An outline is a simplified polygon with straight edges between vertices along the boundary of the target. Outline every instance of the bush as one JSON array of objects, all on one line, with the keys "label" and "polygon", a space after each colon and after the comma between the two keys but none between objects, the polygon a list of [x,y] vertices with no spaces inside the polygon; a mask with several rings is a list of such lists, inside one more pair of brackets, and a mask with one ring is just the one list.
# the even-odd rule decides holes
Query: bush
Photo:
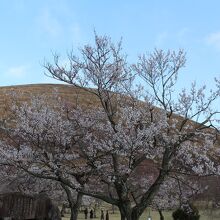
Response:
[{"label": "bush", "polygon": [[189,204],[186,204],[184,205],[180,208],[175,211],[172,215],[174,220],[199,220],[200,216],[198,210],[199,209],[195,209],[197,208]]}]

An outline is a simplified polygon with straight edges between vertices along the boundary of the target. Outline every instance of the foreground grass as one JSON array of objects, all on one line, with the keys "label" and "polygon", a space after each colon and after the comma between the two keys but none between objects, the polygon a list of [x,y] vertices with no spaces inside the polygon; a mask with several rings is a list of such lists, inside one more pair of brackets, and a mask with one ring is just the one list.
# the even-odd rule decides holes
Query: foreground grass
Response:
[{"label": "foreground grass", "polygon": [[[200,220],[220,220],[220,210],[210,211],[212,210],[207,210],[205,211],[200,211],[200,216],[201,214]],[[115,214],[111,214],[113,213],[109,212],[109,215],[110,213],[109,218],[111,220],[120,220],[120,215],[118,211],[116,211]],[[172,212],[168,211],[170,212],[166,211],[168,212],[164,212],[164,214],[165,220],[173,220],[172,216]],[[158,220],[160,219],[158,213],[154,211],[151,211],[150,215],[151,213],[152,220]],[[146,220],[148,216],[148,213],[146,212],[141,216],[140,220]],[[78,217],[79,220],[85,219],[84,216],[85,215],[81,212]],[[95,220],[99,220],[100,218],[100,212],[98,212],[97,216],[98,217],[93,219]],[[67,215],[61,220],[69,220],[69,215]],[[90,220],[89,217],[88,220]]]}]

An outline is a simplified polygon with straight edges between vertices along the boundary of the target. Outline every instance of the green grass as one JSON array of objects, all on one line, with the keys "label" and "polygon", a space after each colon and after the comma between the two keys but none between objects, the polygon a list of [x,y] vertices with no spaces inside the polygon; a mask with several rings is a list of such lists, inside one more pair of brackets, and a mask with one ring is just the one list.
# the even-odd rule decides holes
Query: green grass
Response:
[{"label": "green grass", "polygon": [[[211,211],[207,210],[209,211],[200,211],[200,216],[201,214],[200,220],[220,220],[220,210],[213,211],[209,210]],[[110,210],[109,215],[110,213],[109,218],[111,220],[120,220],[120,215],[118,211],[115,212],[115,214],[112,214]],[[150,215],[151,213],[152,220],[158,220],[160,219],[158,213],[154,211],[151,211]],[[172,216],[172,212],[167,212],[169,211],[165,212],[164,213],[165,220],[173,220]],[[144,212],[140,219],[141,220],[147,220],[148,214],[148,213]],[[84,215],[81,211],[78,217],[79,220],[85,219],[84,216]],[[100,220],[100,212],[97,213],[97,218],[94,218],[94,220]],[[64,219],[63,217],[62,220],[69,220],[69,215],[66,215]],[[90,220],[89,217],[88,220]]]}]

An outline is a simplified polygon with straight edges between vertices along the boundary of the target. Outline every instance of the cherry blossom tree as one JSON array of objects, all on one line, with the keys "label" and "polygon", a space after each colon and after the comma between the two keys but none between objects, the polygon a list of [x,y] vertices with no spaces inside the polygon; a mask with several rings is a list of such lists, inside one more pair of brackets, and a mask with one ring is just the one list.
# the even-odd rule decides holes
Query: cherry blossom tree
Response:
[{"label": "cherry blossom tree", "polygon": [[[129,65],[126,60],[126,56],[122,54],[121,42],[115,46],[108,37],[100,37],[95,35],[95,46],[87,45],[80,50],[82,57],[76,57],[72,51],[69,55],[69,66],[62,66],[59,62],[59,56],[55,55],[54,64],[46,63],[47,74],[56,79],[78,87],[82,87],[97,96],[101,104],[100,114],[95,117],[101,120],[92,127],[103,135],[95,137],[94,133],[89,138],[90,154],[98,150],[105,154],[104,160],[96,161],[100,165],[96,168],[100,170],[100,180],[113,190],[107,197],[102,199],[119,206],[122,219],[138,219],[145,209],[149,205],[160,186],[171,172],[202,175],[219,172],[210,156],[211,152],[214,151],[214,143],[216,139],[215,132],[218,115],[218,110],[212,108],[212,104],[219,98],[219,87],[208,94],[204,87],[197,89],[195,82],[188,93],[185,88],[178,94],[174,93],[179,71],[185,64],[185,55],[182,50],[175,52],[156,50],[151,55],[140,55],[137,64]],[[151,183],[148,175],[142,176],[145,181],[135,175],[137,168],[147,160],[155,161],[158,169],[157,175]],[[145,192],[137,197],[133,193],[134,185],[137,180],[141,180],[146,183]],[[100,196],[97,192],[92,196]],[[91,90],[87,87],[96,88]],[[137,101],[139,98],[144,102]],[[216,80],[218,86],[220,81]],[[134,85],[139,83],[139,87]]]},{"label": "cherry blossom tree", "polygon": [[[89,192],[84,192],[118,206],[121,213],[121,219],[138,219],[145,209],[151,202],[159,189],[171,172],[177,174],[185,174],[202,175],[218,173],[218,169],[212,157],[217,145],[215,132],[219,113],[213,105],[219,98],[219,83],[216,79],[217,86],[215,90],[207,92],[205,87],[198,88],[194,82],[189,90],[183,89],[179,94],[175,92],[179,70],[185,66],[185,53],[181,50],[177,52],[155,50],[152,54],[140,56],[136,64],[129,65],[122,51],[121,42],[115,46],[108,37],[100,37],[95,35],[95,46],[87,45],[80,50],[82,56],[77,58],[72,51],[69,55],[69,66],[62,66],[59,61],[59,56],[54,55],[54,64],[46,63],[45,67],[49,76],[63,82],[82,88],[96,96],[100,102],[100,108],[95,110],[94,116],[90,116],[89,129],[93,123],[92,129],[86,137],[80,144],[82,148],[86,145],[84,156],[94,168],[99,171],[99,179],[110,191],[105,197],[102,192]],[[149,173],[153,166],[144,167],[144,175],[138,176],[136,171],[149,159],[158,169],[154,178]],[[138,183],[145,184],[145,191],[140,196],[134,185]],[[97,153],[102,156],[97,159]]]},{"label": "cherry blossom tree", "polygon": [[147,207],[151,206],[161,188],[166,182],[170,175],[209,175],[218,173],[216,148],[219,144],[219,139],[216,134],[219,117],[218,112],[213,105],[219,97],[220,91],[219,81],[216,80],[217,87],[207,95],[205,87],[197,89],[194,83],[188,93],[185,88],[178,95],[175,90],[179,70],[185,66],[185,55],[182,50],[175,52],[156,50],[151,54],[140,56],[136,64],[129,65],[122,51],[121,41],[115,46],[108,37],[100,37],[95,35],[95,46],[87,45],[80,50],[82,57],[76,57],[72,51],[69,55],[69,66],[62,66],[59,61],[59,56],[54,56],[54,64],[46,63],[45,67],[49,76],[84,90],[94,96],[94,106],[87,109],[74,104],[68,109],[58,101],[52,102],[41,102],[37,99],[33,99],[33,103],[20,106],[16,112],[16,127],[9,132],[15,139],[20,141],[16,153],[14,145],[3,142],[1,148],[2,154],[20,166],[24,170],[30,174],[40,178],[44,178],[60,182],[70,196],[69,190],[76,190],[79,195],[85,195],[95,197],[118,207],[120,211],[122,220],[138,220],[141,215]]}]

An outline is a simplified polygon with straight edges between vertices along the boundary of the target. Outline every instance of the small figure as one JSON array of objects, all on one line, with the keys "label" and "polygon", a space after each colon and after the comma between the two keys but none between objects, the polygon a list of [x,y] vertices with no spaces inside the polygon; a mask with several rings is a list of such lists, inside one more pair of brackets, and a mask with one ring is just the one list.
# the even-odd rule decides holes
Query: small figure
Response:
[{"label": "small figure", "polygon": [[104,213],[102,209],[101,212],[101,220],[104,220]]},{"label": "small figure", "polygon": [[90,219],[93,219],[93,210],[91,208],[90,215]]},{"label": "small figure", "polygon": [[106,219],[104,220],[109,220],[109,214],[107,209],[106,214]]},{"label": "small figure", "polygon": [[86,220],[87,218],[88,212],[88,208],[87,207],[84,211],[85,217]]}]

